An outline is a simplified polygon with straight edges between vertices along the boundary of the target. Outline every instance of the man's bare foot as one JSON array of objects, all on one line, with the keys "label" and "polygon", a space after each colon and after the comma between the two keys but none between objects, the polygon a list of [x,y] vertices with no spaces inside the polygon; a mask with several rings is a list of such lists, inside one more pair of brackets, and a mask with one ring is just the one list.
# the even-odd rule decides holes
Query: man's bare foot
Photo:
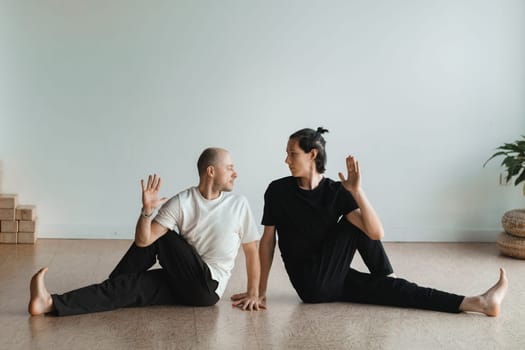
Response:
[{"label": "man's bare foot", "polygon": [[484,313],[486,315],[496,317],[499,313],[501,304],[506,294],[508,287],[508,280],[504,269],[500,268],[500,276],[498,281],[482,295],[474,297],[466,297],[460,306],[460,311],[468,311]]},{"label": "man's bare foot", "polygon": [[47,290],[44,283],[44,276],[48,269],[47,267],[46,267],[39,270],[32,278],[30,284],[30,299],[28,307],[28,311],[31,315],[35,316],[44,314],[49,312],[53,310],[53,304],[52,299],[50,294]]}]

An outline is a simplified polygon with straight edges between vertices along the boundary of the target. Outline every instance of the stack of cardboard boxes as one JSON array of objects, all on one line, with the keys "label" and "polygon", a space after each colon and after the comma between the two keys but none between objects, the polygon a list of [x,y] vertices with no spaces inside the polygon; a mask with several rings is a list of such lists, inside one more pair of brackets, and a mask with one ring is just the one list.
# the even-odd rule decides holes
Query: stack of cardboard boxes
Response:
[{"label": "stack of cardboard boxes", "polygon": [[0,243],[16,244],[19,243],[34,244],[37,238],[36,227],[37,222],[36,211],[36,207],[33,205],[17,205],[17,194],[0,194]]}]

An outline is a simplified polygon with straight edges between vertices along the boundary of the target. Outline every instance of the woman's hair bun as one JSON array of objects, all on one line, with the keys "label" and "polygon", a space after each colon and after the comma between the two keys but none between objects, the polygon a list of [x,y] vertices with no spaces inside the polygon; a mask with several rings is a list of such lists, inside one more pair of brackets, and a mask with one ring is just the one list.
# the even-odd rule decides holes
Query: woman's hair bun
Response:
[{"label": "woman's hair bun", "polygon": [[318,127],[316,131],[316,133],[321,134],[327,133],[328,131],[328,130],[322,127]]}]

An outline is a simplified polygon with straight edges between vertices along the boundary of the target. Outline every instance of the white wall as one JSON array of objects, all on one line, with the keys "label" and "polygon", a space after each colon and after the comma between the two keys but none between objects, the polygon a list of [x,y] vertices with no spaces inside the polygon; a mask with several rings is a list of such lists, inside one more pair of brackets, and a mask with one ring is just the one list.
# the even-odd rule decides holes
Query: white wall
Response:
[{"label": "white wall", "polygon": [[169,196],[197,182],[195,161],[203,147],[214,145],[230,148],[240,174],[235,191],[247,195],[258,222],[261,218],[264,190],[271,180],[288,174],[284,161],[287,136],[299,128],[323,126],[330,130],[327,138],[328,162],[327,176],[337,178],[337,172],[344,169],[344,158],[349,152],[360,158],[364,188],[386,225],[386,241],[494,241],[503,211],[525,205],[519,188],[498,186],[498,160],[483,169],[482,164],[500,143],[517,139],[525,130],[525,2],[517,0],[485,1],[454,0],[430,1],[110,1],[0,1],[0,192],[18,194],[20,203],[37,204],[41,237],[132,237],[134,224],[140,210],[140,178],[153,171],[164,176],[163,194]]}]

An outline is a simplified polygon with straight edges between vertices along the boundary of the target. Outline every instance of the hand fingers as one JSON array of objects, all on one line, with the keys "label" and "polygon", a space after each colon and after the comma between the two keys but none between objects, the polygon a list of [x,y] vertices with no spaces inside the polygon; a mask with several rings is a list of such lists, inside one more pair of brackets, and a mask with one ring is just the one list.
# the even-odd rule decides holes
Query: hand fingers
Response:
[{"label": "hand fingers", "polygon": [[257,311],[265,309],[267,309],[266,305],[260,302],[255,301],[244,298],[244,299],[236,301],[237,302],[232,303],[232,307],[236,307],[244,311]]},{"label": "hand fingers", "polygon": [[243,310],[244,311],[258,311],[262,309],[266,309],[265,305],[257,301],[248,299],[249,298],[242,298],[241,295],[247,293],[240,293],[242,294],[237,294],[232,296],[231,299],[236,301],[232,303],[232,307],[237,307]]},{"label": "hand fingers", "polygon": [[149,188],[151,190],[155,190],[155,189],[158,179],[156,174],[154,174],[153,177],[151,184]]},{"label": "hand fingers", "polygon": [[147,183],[146,187],[146,191],[147,190],[150,188],[152,180],[152,176],[150,175],[149,174]]},{"label": "hand fingers", "polygon": [[159,177],[155,174],[152,175],[154,176],[150,175],[149,174],[146,186],[144,186],[144,182],[145,181],[141,180],[142,187],[144,191],[148,190],[148,191],[152,190],[153,191],[159,191],[162,181],[160,177]]},{"label": "hand fingers", "polygon": [[246,295],[246,293],[237,293],[239,294],[235,294],[231,296],[231,300],[238,300],[244,298]]},{"label": "hand fingers", "polygon": [[157,185],[156,183],[155,191],[159,191],[162,181],[160,177],[158,179]]},{"label": "hand fingers", "polygon": [[258,307],[256,302],[254,301],[248,301],[248,302],[244,304],[243,309],[245,311],[251,311],[255,310],[258,311]]},{"label": "hand fingers", "polygon": [[141,178],[141,183],[142,191],[145,191],[144,182],[143,178],[142,180]]},{"label": "hand fingers", "polygon": [[352,173],[358,172],[358,163],[356,159],[351,155],[349,155],[346,159],[347,167],[349,174]]},{"label": "hand fingers", "polygon": [[259,301],[254,303],[255,310],[258,311],[266,309],[266,305],[263,302]]},{"label": "hand fingers", "polygon": [[349,155],[346,159],[346,164],[349,177],[350,175],[353,171],[352,166],[353,165],[352,161],[352,157],[350,156]]},{"label": "hand fingers", "polygon": [[346,181],[345,180],[344,176],[340,171],[338,174],[339,178],[341,181],[342,182]]},{"label": "hand fingers", "polygon": [[231,304],[233,305],[231,306],[238,307],[242,307],[244,303],[244,299],[239,299],[241,300],[237,300]]},{"label": "hand fingers", "polygon": [[250,298],[245,298],[242,306],[242,310],[247,311],[245,310],[250,310],[251,312],[252,308],[253,300],[248,299]]}]

